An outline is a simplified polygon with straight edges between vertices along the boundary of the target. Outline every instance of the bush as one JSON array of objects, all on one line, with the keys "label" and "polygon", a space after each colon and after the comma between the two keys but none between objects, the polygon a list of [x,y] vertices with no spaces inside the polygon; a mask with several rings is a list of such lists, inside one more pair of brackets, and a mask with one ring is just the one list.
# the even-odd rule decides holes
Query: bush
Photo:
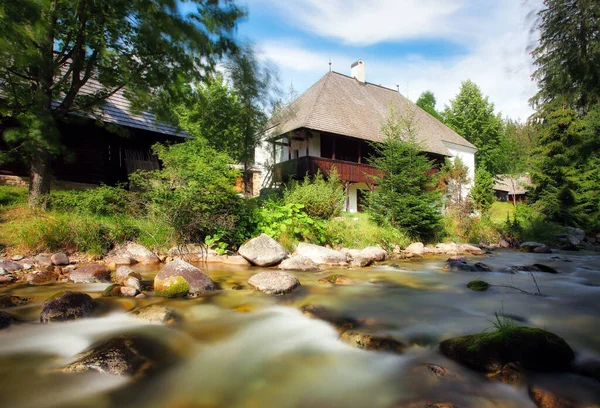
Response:
[{"label": "bush", "polygon": [[404,248],[411,242],[409,238],[397,229],[388,225],[378,225],[369,218],[368,214],[344,214],[343,216],[334,218],[326,222],[325,227],[325,235],[328,240],[327,244],[352,248],[361,249],[368,246],[380,246],[388,251],[393,251],[396,246]]},{"label": "bush", "polygon": [[343,186],[334,167],[326,180],[319,170],[312,179],[307,175],[302,182],[292,182],[284,193],[284,204],[302,204],[304,212],[309,216],[314,218],[327,219],[340,214],[345,200],[345,191]]},{"label": "bush", "polygon": [[494,191],[494,180],[492,175],[484,168],[479,168],[476,173],[474,185],[471,191],[471,195],[474,207],[482,213],[487,213],[491,207],[495,200]]},{"label": "bush", "polygon": [[121,186],[114,187],[103,185],[96,188],[80,191],[71,190],[53,191],[50,197],[50,207],[55,210],[75,213],[106,216],[110,215],[133,214],[137,212],[135,207],[135,194],[126,190]]}]

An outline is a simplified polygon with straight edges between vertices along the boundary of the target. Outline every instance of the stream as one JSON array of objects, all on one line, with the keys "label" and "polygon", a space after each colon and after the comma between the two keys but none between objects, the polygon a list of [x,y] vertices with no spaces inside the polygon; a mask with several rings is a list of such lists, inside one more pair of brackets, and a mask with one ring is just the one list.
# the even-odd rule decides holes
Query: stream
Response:
[{"label": "stream", "polygon": [[[521,325],[543,328],[562,336],[575,351],[577,361],[600,358],[600,254],[591,252],[520,253],[506,250],[469,259],[484,262],[494,269],[541,262],[558,270],[559,274],[534,273],[544,298],[496,286],[483,293],[467,290],[466,283],[479,277],[491,284],[515,286],[534,293],[537,289],[529,273],[444,272],[445,257],[432,257],[419,260],[391,261],[365,269],[333,269],[317,272],[294,272],[303,286],[289,295],[273,296],[252,290],[247,283],[249,276],[267,269],[198,264],[222,289],[194,299],[132,298],[102,298],[106,284],[79,284],[59,282],[40,286],[16,285],[0,288],[0,293],[32,298],[28,304],[5,310],[24,322],[0,331],[0,406],[5,408],[46,407],[154,407],[184,408],[233,407],[350,407],[389,408],[407,401],[421,400],[451,402],[461,407],[535,407],[526,389],[490,381],[486,376],[458,365],[441,355],[435,346],[444,339],[491,329],[495,312],[514,318]],[[179,357],[166,370],[135,380],[95,372],[65,373],[55,371],[95,342],[125,333],[142,333],[168,343]],[[338,332],[328,323],[303,315],[298,308],[308,304],[325,306],[339,314],[371,322],[370,331],[391,335],[410,347],[401,355],[356,349],[340,341]],[[41,324],[38,319],[43,301],[61,289],[88,293],[100,303],[96,316],[66,323]],[[586,406],[600,403],[600,384],[596,380],[568,373],[535,375],[535,381],[569,395]],[[184,319],[173,325],[152,324],[127,314],[131,310],[159,302],[177,311]],[[444,381],[415,369],[424,363],[437,364],[454,371],[461,381]],[[353,285],[331,285],[317,282],[332,274],[342,274],[357,282]],[[159,268],[134,267],[148,281],[152,281]],[[232,290],[235,285],[243,285],[242,290]]]}]

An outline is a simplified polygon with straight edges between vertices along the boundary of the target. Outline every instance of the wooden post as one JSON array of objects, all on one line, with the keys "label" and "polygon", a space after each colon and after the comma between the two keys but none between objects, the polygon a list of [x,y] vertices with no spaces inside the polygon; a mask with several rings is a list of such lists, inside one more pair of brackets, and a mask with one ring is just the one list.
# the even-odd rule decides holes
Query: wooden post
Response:
[{"label": "wooden post", "polygon": [[291,155],[291,136],[288,136],[287,140],[288,144],[288,160],[291,160],[292,156]]},{"label": "wooden post", "polygon": [[309,142],[310,144],[309,137],[309,131],[305,130],[306,149],[306,155],[308,158],[309,154]]},{"label": "wooden post", "polygon": [[351,184],[350,182],[345,182],[346,198],[346,202],[345,206],[346,208],[346,212],[349,212],[350,198],[349,192],[349,188]]},{"label": "wooden post", "polygon": [[362,155],[361,153],[362,141],[359,141],[358,148],[358,163],[361,164],[362,162]]},{"label": "wooden post", "polygon": [[335,155],[336,149],[336,140],[335,136],[332,136],[332,159],[335,160],[336,158],[336,153]]}]

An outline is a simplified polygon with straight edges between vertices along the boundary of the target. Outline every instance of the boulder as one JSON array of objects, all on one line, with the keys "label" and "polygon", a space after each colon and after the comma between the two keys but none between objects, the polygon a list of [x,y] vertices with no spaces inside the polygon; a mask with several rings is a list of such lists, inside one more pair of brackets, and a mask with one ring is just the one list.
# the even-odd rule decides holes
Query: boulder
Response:
[{"label": "boulder", "polygon": [[406,247],[405,252],[417,255],[422,255],[424,252],[424,244],[420,242],[415,242]]},{"label": "boulder", "polygon": [[141,280],[138,277],[134,276],[130,276],[123,281],[123,285],[128,288],[131,288],[138,292],[141,292],[142,288]]},{"label": "boulder", "polygon": [[473,280],[475,281],[470,281],[467,285],[468,288],[474,291],[486,291],[488,290],[490,285],[486,282],[482,280]]},{"label": "boulder", "polygon": [[140,282],[142,278],[140,274],[134,271],[130,268],[126,266],[121,266],[119,267],[118,267],[114,275],[114,282],[118,284],[124,284],[124,281],[130,277],[136,277]]},{"label": "boulder", "polygon": [[153,323],[158,323],[171,324],[176,322],[179,318],[177,314],[173,310],[161,305],[154,304],[140,309],[134,310],[131,314],[136,317],[147,321]]},{"label": "boulder", "polygon": [[120,294],[121,296],[126,297],[134,297],[140,292],[136,289],[131,287],[122,286],[119,288]]},{"label": "boulder", "polygon": [[551,253],[552,252],[550,248],[546,245],[541,243],[529,241],[525,242],[520,245],[520,250],[523,252],[549,253]]},{"label": "boulder", "polygon": [[207,274],[198,268],[182,260],[175,260],[164,265],[154,279],[154,291],[158,296],[169,297],[197,296],[207,291],[217,290],[216,285]]},{"label": "boulder", "polygon": [[546,245],[542,245],[544,246],[535,247],[532,252],[535,253],[552,253],[552,251],[550,247]]},{"label": "boulder", "polygon": [[124,255],[126,256],[111,256],[104,258],[104,262],[110,269],[114,269],[118,267],[119,266],[129,266],[134,264],[138,262],[137,261],[129,256]]},{"label": "boulder", "polygon": [[580,241],[581,243],[585,238],[585,231],[579,228],[570,227],[566,227],[565,229],[568,235]]},{"label": "boulder", "polygon": [[288,254],[286,250],[279,243],[269,236],[265,234],[262,234],[251,239],[245,243],[239,248],[238,253],[252,264],[263,267],[276,265],[286,258]]},{"label": "boulder", "polygon": [[0,268],[2,268],[7,271],[10,272],[16,271],[22,269],[21,265],[16,262],[8,260],[0,260]]},{"label": "boulder", "polygon": [[89,283],[106,282],[110,282],[110,272],[108,268],[104,265],[98,264],[88,264],[71,271],[69,278],[72,282],[79,283]]},{"label": "boulder", "polygon": [[497,331],[459,337],[446,340],[440,343],[440,351],[449,358],[477,370],[492,372],[500,370],[508,363],[519,363],[523,368],[538,371],[567,371],[574,358],[573,350],[563,339],[556,335],[541,329],[513,325],[509,325]]},{"label": "boulder", "polygon": [[255,289],[256,289],[268,294],[273,294],[280,295],[289,293],[301,285],[299,281],[293,274],[278,271],[276,272],[264,272],[254,275],[248,280],[248,284]]},{"label": "boulder", "polygon": [[379,247],[374,246],[370,246],[365,248],[360,251],[360,256],[371,260],[375,262],[379,262],[387,260],[388,255],[387,251]]},{"label": "boulder", "polygon": [[404,344],[396,340],[392,337],[388,335],[379,335],[367,333],[351,331],[346,331],[339,337],[342,341],[354,347],[366,350],[375,351],[383,351],[397,353],[403,353],[406,348]]},{"label": "boulder", "polygon": [[122,285],[116,284],[111,284],[105,288],[102,294],[103,297],[117,297],[122,296],[121,291]]},{"label": "boulder", "polygon": [[69,260],[68,256],[64,253],[60,252],[62,253],[57,253],[53,254],[50,258],[51,262],[53,265],[62,266],[67,265],[69,264]]},{"label": "boulder", "polygon": [[360,255],[359,256],[353,257],[351,261],[350,262],[350,266],[356,268],[360,268],[369,266],[373,264],[373,259],[365,257],[364,257]]},{"label": "boulder", "polygon": [[40,317],[40,321],[43,323],[73,320],[88,316],[92,311],[94,307],[94,303],[91,297],[87,294],[76,292],[59,292],[51,297],[42,305],[42,309]]},{"label": "boulder", "polygon": [[58,276],[56,273],[48,271],[44,271],[33,274],[34,273],[27,274],[23,276],[23,281],[33,285],[41,285],[55,282],[58,280]]},{"label": "boulder", "polygon": [[221,258],[220,262],[226,265],[248,266],[251,266],[251,263],[246,259],[240,255],[222,255],[217,257]]},{"label": "boulder", "polygon": [[512,363],[508,363],[498,371],[487,376],[492,380],[500,382],[506,384],[513,385],[519,388],[526,380],[524,371],[520,364]]},{"label": "boulder", "polygon": [[0,275],[6,275],[10,273],[5,269],[2,267],[0,267]]},{"label": "boulder", "polygon": [[0,329],[4,329],[16,322],[14,318],[8,313],[4,311],[0,311]]},{"label": "boulder", "polygon": [[8,295],[0,295],[0,308],[8,308],[25,305],[30,299],[30,298]]},{"label": "boulder", "polygon": [[102,373],[120,376],[135,376],[150,372],[167,363],[172,356],[165,352],[165,347],[153,340],[138,334],[124,335],[97,343],[79,355],[77,360],[62,369],[63,372],[72,373],[94,370]]},{"label": "boulder", "polygon": [[473,265],[468,264],[467,262],[461,261],[449,261],[444,269],[453,272],[459,272],[464,271],[469,272],[473,272],[477,271],[476,267]]},{"label": "boulder", "polygon": [[15,277],[9,274],[10,275],[0,275],[0,284],[7,284],[11,283],[15,281]]},{"label": "boulder", "polygon": [[40,266],[45,267],[53,265],[51,260],[51,256],[48,254],[39,254],[33,258],[36,264]]},{"label": "boulder", "polygon": [[13,256],[12,255],[11,260],[16,262],[19,261],[20,261],[26,257],[22,256],[24,255],[18,254]]},{"label": "boulder", "polygon": [[299,244],[296,251],[297,255],[304,256],[310,259],[317,264],[322,265],[347,265],[347,259],[344,253],[321,246],[304,242]]},{"label": "boulder", "polygon": [[122,258],[120,259],[130,258],[134,259],[137,263],[144,264],[156,264],[160,263],[160,260],[154,253],[144,246],[133,242],[129,242],[124,245],[114,250],[108,255],[108,259]]},{"label": "boulder", "polygon": [[285,270],[306,271],[315,271],[319,270],[319,266],[309,258],[304,256],[293,256],[282,261],[279,265],[279,269]]},{"label": "boulder", "polygon": [[[566,397],[560,396],[552,392],[545,388],[537,386],[531,386],[528,391],[531,398],[535,403],[537,407],[542,408],[585,408],[582,405],[571,399]],[[589,408],[595,408],[590,406]]]}]

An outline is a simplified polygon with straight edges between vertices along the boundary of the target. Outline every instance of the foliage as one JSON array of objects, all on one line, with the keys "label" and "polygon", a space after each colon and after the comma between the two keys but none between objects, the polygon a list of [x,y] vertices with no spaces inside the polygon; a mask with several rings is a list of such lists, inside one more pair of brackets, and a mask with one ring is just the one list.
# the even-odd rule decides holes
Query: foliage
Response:
[{"label": "foliage", "polygon": [[284,204],[274,201],[267,201],[263,207],[258,210],[259,214],[259,220],[256,233],[264,233],[277,240],[285,242],[288,248],[300,241],[315,242],[321,244],[327,243],[327,239],[324,228],[324,221],[311,218],[304,210],[304,204],[292,203]]},{"label": "foliage", "polygon": [[490,173],[484,168],[476,170],[474,185],[470,192],[473,202],[474,208],[485,214],[488,212],[495,200],[494,191],[494,179]]},{"label": "foliage", "polygon": [[[30,205],[41,205],[50,189],[50,157],[61,152],[61,141],[56,126],[74,112],[89,114],[111,95],[122,90],[135,108],[150,107],[161,117],[167,111],[166,106],[179,98],[181,90],[189,83],[202,80],[206,74],[213,71],[218,59],[236,49],[233,35],[237,22],[245,13],[230,2],[190,0],[186,13],[181,11],[179,3],[172,0],[139,1],[115,0],[110,3],[68,0],[49,1],[24,0],[0,2],[0,28],[3,34],[0,40],[0,84],[5,91],[0,102],[0,116],[16,121],[19,126],[8,133],[7,142],[19,145],[31,164]],[[102,86],[92,93],[82,92],[82,88],[90,81],[98,81]]]},{"label": "foliage", "polygon": [[345,190],[334,167],[334,170],[329,174],[326,180],[319,170],[312,180],[307,174],[302,182],[292,182],[284,192],[284,203],[289,204],[302,204],[305,212],[312,218],[327,219],[340,214],[345,200]]},{"label": "foliage", "polygon": [[131,176],[131,184],[140,191],[141,200],[145,208],[147,216],[173,229],[178,243],[203,243],[208,236],[219,234],[221,240],[237,246],[236,224],[243,202],[234,189],[235,179],[237,171],[230,167],[231,159],[226,155],[216,151],[203,139],[194,139],[175,145],[155,145],[153,149],[163,164],[163,169],[152,171],[138,171]]},{"label": "foliage", "polygon": [[493,175],[503,173],[503,154],[501,148],[501,141],[504,133],[502,120],[499,114],[494,113],[494,104],[488,101],[488,97],[483,95],[479,87],[473,81],[467,80],[462,83],[459,94],[450,101],[450,106],[446,106],[444,113],[445,123],[473,144],[479,149],[476,155],[476,164],[478,168],[484,168]]},{"label": "foliage", "polygon": [[544,0],[544,8],[539,12],[535,27],[540,33],[539,43],[532,53],[537,68],[533,75],[538,84],[539,92],[530,100],[537,109],[546,105],[566,104],[566,107],[585,113],[591,107],[600,102],[600,3],[594,0]]},{"label": "foliage", "polygon": [[82,214],[99,215],[103,216],[125,214],[135,214],[136,212],[134,195],[121,186],[113,187],[104,185],[96,188],[79,191],[69,190],[71,191],[64,190],[51,193],[50,200],[50,207],[58,211]]},{"label": "foliage", "polygon": [[440,227],[440,193],[434,189],[433,179],[431,175],[432,165],[428,158],[422,154],[422,150],[415,140],[415,130],[414,115],[398,116],[391,107],[390,112],[386,121],[382,127],[382,133],[386,139],[381,143],[373,144],[375,154],[370,160],[372,165],[376,166],[384,175],[380,177],[375,177],[374,181],[378,184],[378,189],[367,196],[367,205],[369,214],[380,225],[389,225],[414,238],[429,240],[435,236]]},{"label": "foliage", "polygon": [[436,99],[434,95],[431,91],[424,91],[420,96],[416,102],[416,105],[420,107],[434,117],[439,120],[443,122],[443,117],[440,113],[436,111],[435,106],[436,108]]},{"label": "foliage", "polygon": [[460,205],[463,201],[463,193],[466,186],[470,181],[469,174],[469,169],[459,157],[455,157],[454,159],[446,159],[438,174],[439,179],[438,188],[445,192],[445,195],[449,201],[449,206],[456,204]]}]

